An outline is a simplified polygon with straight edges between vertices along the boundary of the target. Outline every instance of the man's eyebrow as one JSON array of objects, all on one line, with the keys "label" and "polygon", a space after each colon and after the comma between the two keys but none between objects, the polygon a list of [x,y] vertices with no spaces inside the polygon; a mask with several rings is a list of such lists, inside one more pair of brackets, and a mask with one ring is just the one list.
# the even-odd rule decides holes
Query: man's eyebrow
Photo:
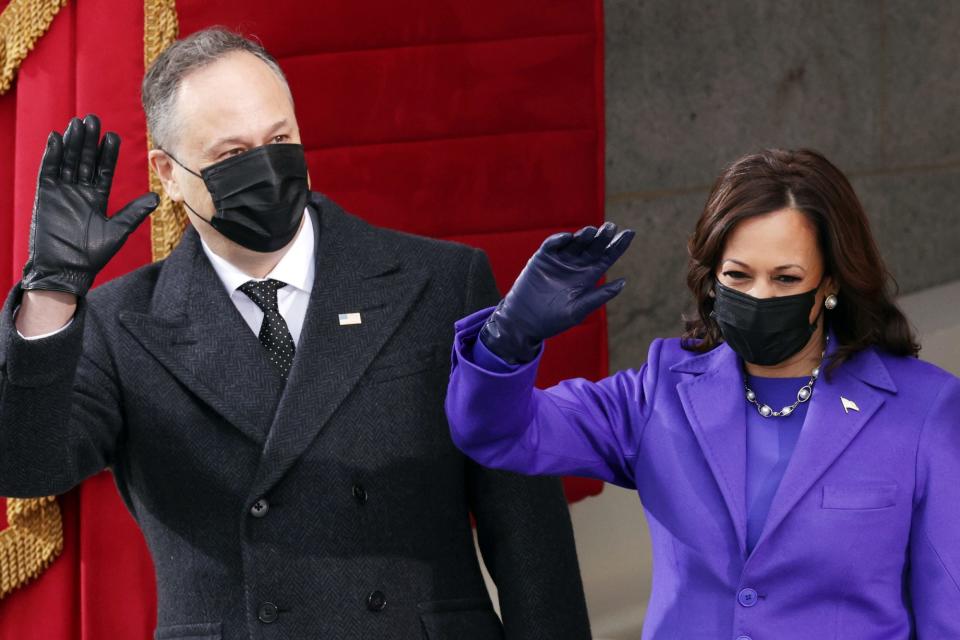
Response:
[{"label": "man's eyebrow", "polygon": [[208,146],[205,152],[209,154],[215,149],[226,144],[245,144],[249,141],[247,139],[239,136],[232,136],[218,139]]},{"label": "man's eyebrow", "polygon": [[268,130],[271,135],[275,133],[279,130],[285,127],[289,124],[286,118],[283,118],[275,123],[272,127]]},{"label": "man's eyebrow", "polygon": [[[215,140],[212,144],[207,147],[206,153],[210,153],[216,148],[226,144],[237,144],[242,145],[247,144],[249,140],[241,136],[230,136]],[[287,119],[283,118],[272,125],[268,130],[268,135],[271,135],[289,124]]]}]

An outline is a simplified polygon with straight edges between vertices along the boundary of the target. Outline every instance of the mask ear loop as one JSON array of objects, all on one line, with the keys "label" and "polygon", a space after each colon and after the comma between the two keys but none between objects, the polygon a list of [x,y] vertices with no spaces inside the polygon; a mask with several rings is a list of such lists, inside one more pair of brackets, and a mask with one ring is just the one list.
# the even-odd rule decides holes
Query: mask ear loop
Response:
[{"label": "mask ear loop", "polygon": [[[165,149],[159,148],[165,154],[186,171],[192,175],[203,180],[203,178],[201,174],[195,172],[182,163],[171,153]],[[184,199],[182,202],[193,214],[208,224],[212,228],[217,229],[210,220],[208,220],[202,216]]]},{"label": "mask ear loop", "polygon": [[162,148],[157,148],[169,157],[177,164],[189,173],[197,177],[202,179],[202,175],[193,171],[178,160],[173,154],[166,150]]}]

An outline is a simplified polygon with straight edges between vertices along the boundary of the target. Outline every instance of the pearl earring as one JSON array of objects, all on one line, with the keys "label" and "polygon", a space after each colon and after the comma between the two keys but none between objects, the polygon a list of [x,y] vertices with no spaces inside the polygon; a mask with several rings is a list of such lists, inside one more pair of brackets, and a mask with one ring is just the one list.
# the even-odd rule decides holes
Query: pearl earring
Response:
[{"label": "pearl earring", "polygon": [[824,301],[824,305],[827,310],[831,310],[837,307],[838,301],[837,296],[833,294],[829,294]]}]

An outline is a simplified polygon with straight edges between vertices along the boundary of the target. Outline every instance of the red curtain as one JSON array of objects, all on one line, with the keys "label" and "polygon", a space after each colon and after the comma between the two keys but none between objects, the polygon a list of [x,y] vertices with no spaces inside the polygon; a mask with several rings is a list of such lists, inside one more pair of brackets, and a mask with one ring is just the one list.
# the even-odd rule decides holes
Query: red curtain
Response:
[{"label": "red curtain", "polygon": [[[39,162],[50,128],[65,126],[71,116],[93,112],[121,136],[123,143],[111,200],[111,211],[147,190],[145,121],[139,103],[139,82],[143,75],[143,12],[139,3],[113,0],[85,0],[66,4],[22,65],[12,91],[0,98],[0,190],[3,232],[0,251],[4,289],[18,278],[27,254],[32,201]],[[61,557],[36,581],[0,601],[0,640],[58,640],[143,639],[151,636],[155,618],[155,592],[153,567],[139,531],[121,502],[108,472],[90,479],[60,500],[64,519],[65,548]],[[151,260],[149,229],[145,224],[130,239],[101,275],[100,282],[126,272]]]},{"label": "red curtain", "polygon": [[[488,251],[502,291],[506,289],[542,238],[551,232],[603,221],[603,29],[601,0],[490,0],[481,4],[443,0],[351,2],[180,0],[177,4],[182,36],[216,23],[257,36],[280,60],[294,93],[314,187],[375,224],[471,243]],[[124,140],[110,207],[112,211],[147,189],[145,124],[138,96],[143,70],[143,12],[141,3],[115,0],[81,0],[63,8],[21,68],[13,90],[0,98],[0,255],[0,282],[13,284],[25,261],[36,172],[47,133],[74,115],[94,112]],[[149,637],[154,624],[154,574],[142,537],[119,499],[109,473],[104,472],[61,498],[65,531],[65,552],[40,579],[0,601],[0,640],[35,638],[91,640]],[[578,328],[554,340],[547,349],[541,384],[576,375],[596,379],[606,374],[605,319],[599,312]],[[150,260],[149,228],[143,225],[106,269],[99,281],[115,277]],[[599,482],[569,479],[567,494],[573,501],[600,491]]]}]

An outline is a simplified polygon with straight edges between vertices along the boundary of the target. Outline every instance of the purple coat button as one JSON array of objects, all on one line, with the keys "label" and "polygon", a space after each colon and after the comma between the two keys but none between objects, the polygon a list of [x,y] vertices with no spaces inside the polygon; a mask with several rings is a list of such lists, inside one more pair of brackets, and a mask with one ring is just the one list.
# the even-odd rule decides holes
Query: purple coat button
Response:
[{"label": "purple coat button", "polygon": [[753,607],[757,602],[757,592],[753,589],[749,588],[745,588],[740,590],[737,596],[738,603],[745,607]]}]

